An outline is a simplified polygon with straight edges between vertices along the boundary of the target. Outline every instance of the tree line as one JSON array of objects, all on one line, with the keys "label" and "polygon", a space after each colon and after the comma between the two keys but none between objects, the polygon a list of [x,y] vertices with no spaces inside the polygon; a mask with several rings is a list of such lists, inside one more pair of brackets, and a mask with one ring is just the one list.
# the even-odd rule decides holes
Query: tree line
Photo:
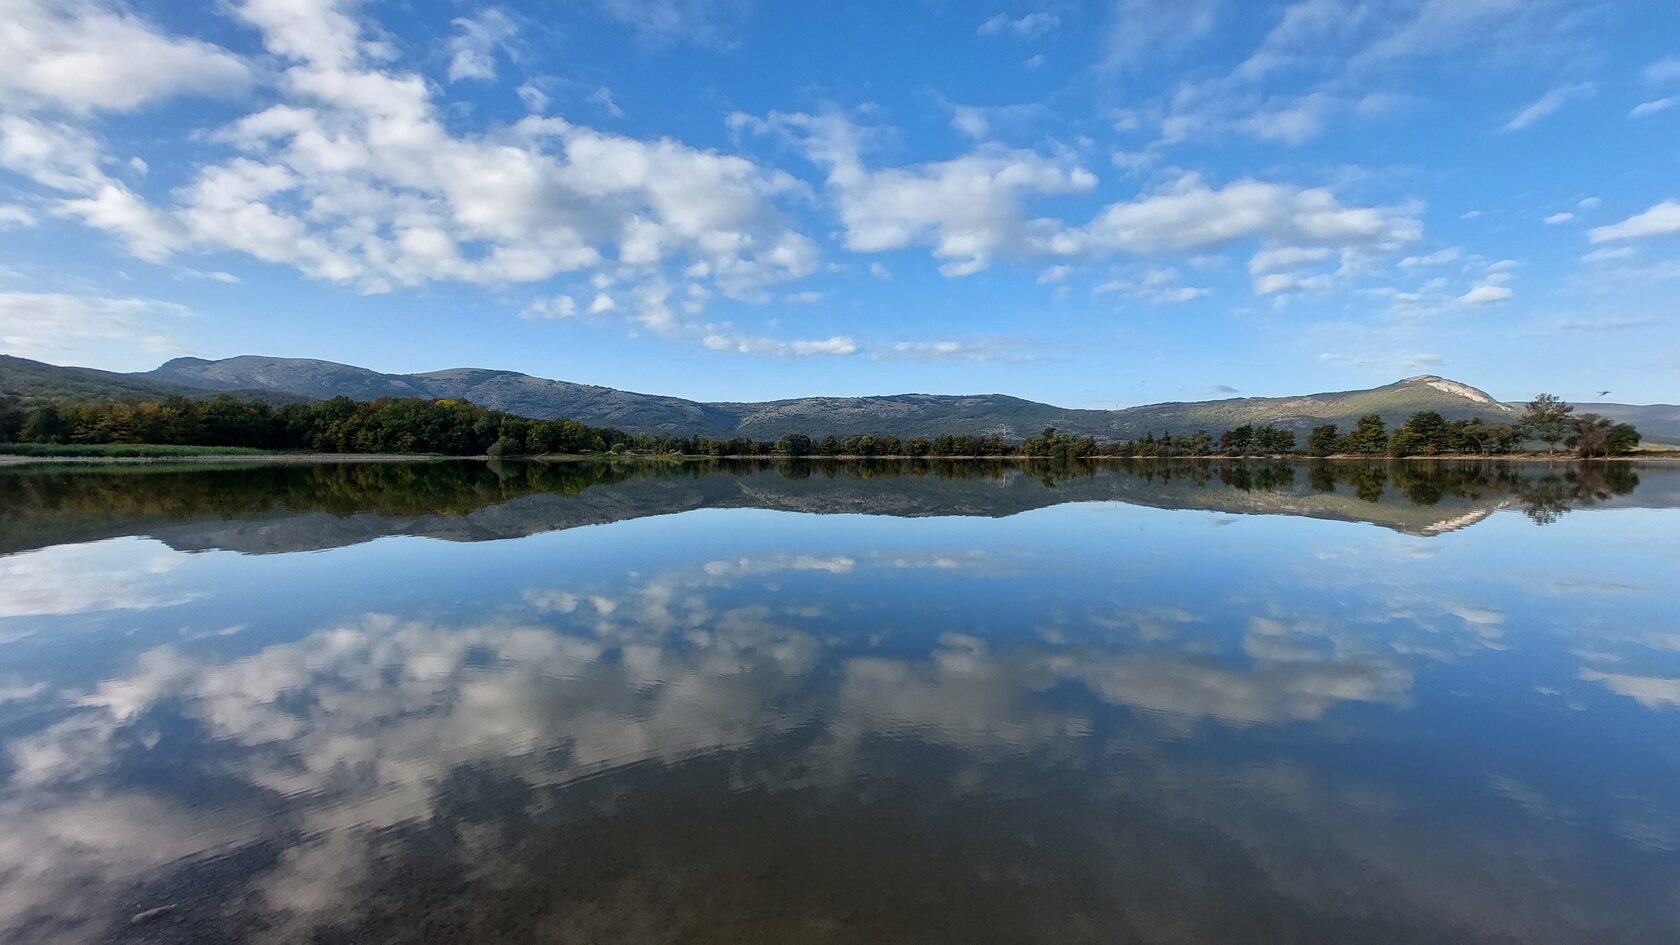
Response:
[{"label": "tree line", "polygon": [[128,402],[42,402],[27,406],[0,398],[0,443],[189,445],[325,452],[512,456],[516,455],[632,453],[725,456],[779,456],[1040,457],[1066,461],[1105,457],[1357,456],[1503,455],[1536,441],[1553,453],[1560,445],[1584,458],[1627,454],[1641,441],[1635,427],[1589,414],[1574,415],[1572,406],[1544,393],[1512,424],[1476,419],[1447,420],[1436,411],[1417,412],[1391,433],[1380,415],[1366,415],[1345,433],[1332,423],[1312,428],[1303,449],[1293,431],[1279,426],[1245,424],[1224,432],[1165,433],[1109,443],[1049,428],[1016,444],[996,435],[810,437],[796,432],[771,441],[740,437],[726,439],[666,434],[636,434],[562,419],[539,420],[481,407],[466,401],[387,397],[361,403],[346,397],[277,406],[225,396],[202,400],[180,397]]}]

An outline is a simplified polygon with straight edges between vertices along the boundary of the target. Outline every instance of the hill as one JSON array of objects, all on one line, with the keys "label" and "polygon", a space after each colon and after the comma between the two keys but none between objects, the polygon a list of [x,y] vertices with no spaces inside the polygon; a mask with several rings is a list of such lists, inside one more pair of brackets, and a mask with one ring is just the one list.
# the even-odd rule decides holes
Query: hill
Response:
[{"label": "hill", "polygon": [[242,397],[276,403],[307,399],[275,387],[264,385],[237,385],[225,388],[211,388],[204,385],[177,383],[147,375],[127,374],[80,367],[65,367],[7,355],[0,355],[0,397],[13,397],[25,402],[50,399],[103,401],[153,399],[175,396],[202,398],[223,391]]},{"label": "hill", "polygon": [[[1332,422],[1347,430],[1363,414],[1378,413],[1393,427],[1419,410],[1435,410],[1449,419],[1480,417],[1508,422],[1520,414],[1520,405],[1503,404],[1478,388],[1434,375],[1421,375],[1376,388],[1295,396],[1152,404],[1116,410],[1065,408],[1000,394],[960,395],[903,394],[861,397],[813,397],[763,402],[702,402],[542,378],[509,371],[463,368],[412,374],[386,374],[360,367],[319,360],[244,356],[220,360],[178,358],[146,373],[126,374],[58,366],[0,355],[0,392],[28,399],[48,397],[110,399],[229,393],[272,400],[314,399],[342,395],[363,401],[383,396],[459,399],[537,419],[566,418],[632,432],[774,439],[786,433],[895,435],[994,434],[1016,441],[1049,427],[1105,439],[1128,439],[1151,433],[1217,432],[1247,423],[1277,425],[1304,435],[1315,425]],[[1680,407],[1582,403],[1576,408],[1635,423],[1652,442],[1680,443]]]},{"label": "hill", "polygon": [[1361,415],[1376,412],[1395,425],[1418,410],[1437,410],[1449,419],[1476,417],[1509,420],[1516,412],[1474,387],[1426,374],[1379,388],[1279,398],[1241,398],[1204,402],[1168,403],[1113,410],[1064,408],[1000,394],[960,395],[903,394],[861,397],[813,397],[763,402],[701,402],[538,378],[513,372],[478,369],[456,369],[420,374],[389,375],[331,362],[246,356],[221,360],[177,359],[141,376],[170,383],[222,388],[257,387],[316,397],[343,394],[361,399],[384,395],[457,398],[527,416],[570,419],[637,432],[774,439],[786,433],[918,435],[945,433],[994,434],[1018,440],[1051,426],[1077,434],[1122,439],[1163,432],[1219,431],[1247,423],[1272,423],[1304,434],[1314,425],[1329,422],[1349,426]]}]

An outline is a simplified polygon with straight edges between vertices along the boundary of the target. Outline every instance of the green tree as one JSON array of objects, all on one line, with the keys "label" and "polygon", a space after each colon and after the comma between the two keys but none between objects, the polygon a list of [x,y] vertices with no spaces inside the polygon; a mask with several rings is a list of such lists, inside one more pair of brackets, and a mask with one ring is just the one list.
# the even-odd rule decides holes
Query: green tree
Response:
[{"label": "green tree", "polygon": [[1388,436],[1385,425],[1380,415],[1369,414],[1360,418],[1354,431],[1350,433],[1342,445],[1343,451],[1368,455],[1380,455],[1388,450]]},{"label": "green tree", "polygon": [[1308,452],[1312,455],[1318,457],[1327,457],[1336,451],[1338,443],[1338,433],[1336,424],[1325,424],[1313,427],[1308,440]]},{"label": "green tree", "polygon": [[809,436],[799,433],[788,433],[778,440],[775,449],[791,457],[801,457],[811,454],[813,447],[813,442]]},{"label": "green tree", "polygon": [[1571,416],[1575,408],[1550,393],[1540,393],[1529,403],[1522,419],[1522,424],[1529,435],[1546,443],[1548,453],[1554,452],[1557,444],[1569,437],[1572,431]]}]

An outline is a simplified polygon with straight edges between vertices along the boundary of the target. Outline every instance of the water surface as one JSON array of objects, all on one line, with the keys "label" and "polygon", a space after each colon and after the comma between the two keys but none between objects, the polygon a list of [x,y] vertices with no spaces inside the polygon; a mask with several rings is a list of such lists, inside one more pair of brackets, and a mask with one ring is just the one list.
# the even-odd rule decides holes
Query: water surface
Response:
[{"label": "water surface", "polygon": [[1680,468],[1649,465],[908,464],[441,465],[10,470],[0,476],[0,942],[601,942],[1674,943],[1680,933]]}]

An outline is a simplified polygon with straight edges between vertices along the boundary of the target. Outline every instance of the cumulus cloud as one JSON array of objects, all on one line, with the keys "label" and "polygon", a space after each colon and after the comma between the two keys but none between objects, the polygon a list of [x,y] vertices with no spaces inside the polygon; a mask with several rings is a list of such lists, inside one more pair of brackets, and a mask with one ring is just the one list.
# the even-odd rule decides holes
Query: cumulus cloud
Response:
[{"label": "cumulus cloud", "polygon": [[1596,227],[1589,231],[1589,241],[1595,243],[1646,238],[1680,233],[1680,200],[1670,200],[1656,204],[1647,210],[1615,224]]},{"label": "cumulus cloud", "polygon": [[[638,301],[632,316],[654,331],[699,337],[701,329],[672,313],[663,277],[672,268],[691,273],[680,308],[693,315],[714,290],[734,299],[768,300],[767,287],[816,271],[819,248],[787,220],[777,201],[802,189],[796,179],[743,158],[663,139],[647,140],[608,134],[540,115],[483,133],[457,132],[441,116],[433,88],[418,74],[391,69],[389,44],[365,34],[350,5],[330,0],[303,5],[275,0],[245,0],[233,12],[257,30],[277,65],[277,101],[218,132],[213,140],[237,153],[192,170],[166,203],[151,203],[117,177],[95,136],[58,116],[0,112],[0,165],[58,194],[40,207],[115,235],[138,258],[158,263],[183,251],[234,251],[371,293],[440,280],[494,284],[542,281],[566,271],[613,268]],[[493,50],[511,37],[512,20],[494,10],[455,22],[450,73],[455,80],[494,76]],[[16,7],[27,29],[43,18],[76,36],[151,29],[126,14],[107,24],[90,4],[47,15],[28,4]],[[159,80],[133,83],[132,96],[67,98],[60,104],[118,109],[191,86]],[[217,64],[224,60],[187,41],[138,37],[134,48],[185,50]],[[46,88],[12,56],[2,81],[23,89]],[[604,292],[588,308],[598,314],[618,307]],[[225,89],[235,84],[224,69],[203,71]],[[130,161],[129,172],[144,173],[145,163]]]},{"label": "cumulus cloud", "polygon": [[1248,238],[1263,237],[1278,243],[1303,246],[1355,246],[1393,250],[1420,237],[1422,224],[1408,211],[1398,208],[1345,206],[1328,189],[1295,187],[1249,179],[1233,182],[1217,189],[1209,186],[1198,174],[1185,174],[1163,190],[1108,206],[1087,226],[1055,235],[1048,245],[1059,253],[1105,252],[1155,253],[1203,250]]},{"label": "cumulus cloud", "polygon": [[861,131],[842,115],[773,114],[764,122],[737,115],[736,123],[793,133],[811,158],[826,170],[826,182],[844,226],[844,245],[854,252],[881,252],[928,244],[946,276],[964,276],[983,270],[997,257],[1020,254],[1040,224],[1027,219],[1023,207],[1027,196],[1079,193],[1095,187],[1096,177],[1076,163],[1019,150],[983,149],[954,159],[897,167],[869,167],[862,156]]},{"label": "cumulus cloud", "polygon": [[130,110],[184,93],[224,95],[241,93],[250,84],[251,72],[240,58],[217,46],[198,40],[168,35],[120,5],[90,0],[51,2],[44,0],[0,0],[0,92],[11,106],[55,107],[81,112]]}]

